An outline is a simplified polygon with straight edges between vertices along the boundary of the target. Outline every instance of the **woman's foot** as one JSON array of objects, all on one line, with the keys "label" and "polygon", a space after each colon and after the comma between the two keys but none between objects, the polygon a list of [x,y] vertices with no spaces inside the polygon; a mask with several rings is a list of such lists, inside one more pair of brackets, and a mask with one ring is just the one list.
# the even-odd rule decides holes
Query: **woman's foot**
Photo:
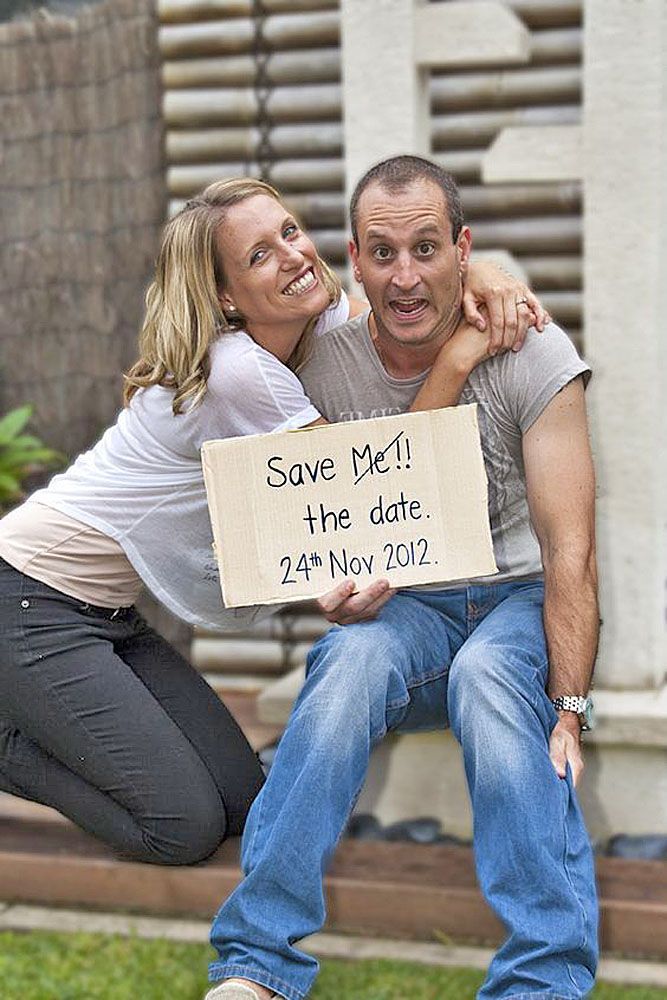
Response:
[{"label": "woman's foot", "polygon": [[226,980],[213,987],[206,995],[205,1000],[270,1000],[277,995],[272,991],[263,986],[248,980],[235,978]]}]

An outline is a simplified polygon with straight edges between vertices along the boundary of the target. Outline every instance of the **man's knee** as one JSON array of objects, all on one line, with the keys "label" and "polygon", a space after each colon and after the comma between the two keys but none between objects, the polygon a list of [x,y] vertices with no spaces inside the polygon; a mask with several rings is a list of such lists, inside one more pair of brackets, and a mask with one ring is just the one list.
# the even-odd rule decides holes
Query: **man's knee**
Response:
[{"label": "man's knee", "polygon": [[450,718],[454,727],[460,726],[464,718],[471,724],[480,724],[488,727],[514,725],[520,716],[533,712],[543,696],[546,673],[546,666],[541,649],[532,650],[496,641],[475,641],[474,636],[459,651],[453,661],[450,674],[448,697]]},{"label": "man's knee", "polygon": [[298,710],[302,717],[306,711],[315,731],[322,737],[347,732],[350,736],[354,730],[379,737],[385,731],[387,710],[394,704],[407,704],[409,697],[405,677],[408,672],[405,650],[398,641],[393,628],[380,621],[333,629],[314,646],[308,658],[306,683],[299,699]]},{"label": "man's knee", "polygon": [[410,650],[390,624],[380,621],[356,625],[349,625],[333,629],[314,646],[309,655],[307,663],[307,676],[309,684],[314,688],[319,686],[330,689],[346,701],[353,702],[361,697],[373,702],[377,699],[394,698],[397,687],[405,688],[404,678],[410,675]]},{"label": "man's knee", "polygon": [[307,660],[307,676],[319,681],[327,678],[347,680],[347,687],[371,687],[379,683],[384,684],[391,669],[395,654],[390,637],[391,630],[379,622],[334,627],[313,646]]}]

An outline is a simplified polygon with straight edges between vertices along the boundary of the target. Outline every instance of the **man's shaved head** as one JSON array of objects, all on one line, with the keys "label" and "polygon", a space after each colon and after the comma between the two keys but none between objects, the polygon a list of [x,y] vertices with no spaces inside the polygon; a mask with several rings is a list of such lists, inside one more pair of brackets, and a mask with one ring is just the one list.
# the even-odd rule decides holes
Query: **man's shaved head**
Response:
[{"label": "man's shaved head", "polygon": [[390,194],[402,191],[417,181],[427,180],[437,185],[443,193],[448,216],[452,227],[452,240],[456,241],[464,222],[464,215],[458,188],[453,176],[436,164],[422,157],[410,155],[402,155],[389,158],[377,164],[368,170],[357,183],[350,202],[350,213],[352,236],[358,248],[358,203],[364,191],[372,184],[377,183]]}]

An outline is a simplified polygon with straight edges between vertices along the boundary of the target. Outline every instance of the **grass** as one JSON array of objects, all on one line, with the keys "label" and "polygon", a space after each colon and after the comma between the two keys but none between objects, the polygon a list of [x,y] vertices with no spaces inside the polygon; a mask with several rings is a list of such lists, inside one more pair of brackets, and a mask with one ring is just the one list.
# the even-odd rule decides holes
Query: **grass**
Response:
[{"label": "grass", "polygon": [[[0,995],[3,1000],[201,1000],[206,987],[206,967],[212,951],[205,945],[131,939],[90,934],[18,933],[2,932],[0,936]],[[372,961],[350,962],[326,961],[311,1000],[472,1000],[483,976],[472,970],[431,968],[402,962]],[[603,985],[596,987],[593,1000],[666,1000],[667,991],[655,988]]]}]

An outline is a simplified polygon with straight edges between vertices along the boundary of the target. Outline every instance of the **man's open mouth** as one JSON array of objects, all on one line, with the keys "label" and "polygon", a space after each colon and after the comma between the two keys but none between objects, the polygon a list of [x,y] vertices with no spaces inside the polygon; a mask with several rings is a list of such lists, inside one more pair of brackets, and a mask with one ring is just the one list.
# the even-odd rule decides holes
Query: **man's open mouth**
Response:
[{"label": "man's open mouth", "polygon": [[292,296],[301,294],[313,287],[316,283],[317,279],[312,267],[288,285],[281,293],[285,295]]},{"label": "man's open mouth", "polygon": [[405,298],[401,299],[394,299],[389,303],[392,311],[398,316],[404,318],[413,318],[418,316],[425,310],[428,305],[428,301],[423,298]]}]

